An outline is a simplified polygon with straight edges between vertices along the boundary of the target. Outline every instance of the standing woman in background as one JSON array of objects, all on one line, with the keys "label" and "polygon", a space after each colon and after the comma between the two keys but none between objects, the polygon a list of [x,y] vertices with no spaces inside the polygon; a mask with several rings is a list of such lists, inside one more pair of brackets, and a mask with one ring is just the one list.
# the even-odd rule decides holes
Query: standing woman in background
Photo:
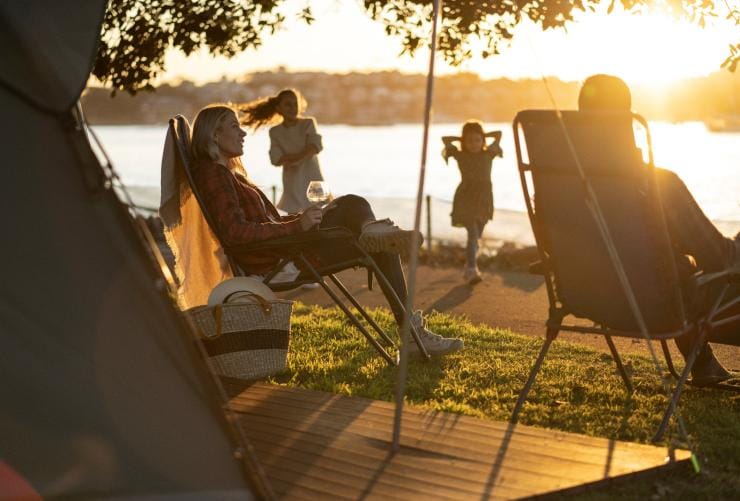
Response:
[{"label": "standing woman in background", "polygon": [[[480,122],[476,120],[469,120],[463,125],[461,137],[447,136],[441,138],[444,144],[443,157],[446,162],[450,156],[457,161],[461,176],[461,182],[455,191],[451,216],[453,226],[465,227],[468,233],[467,244],[467,260],[463,279],[472,285],[483,280],[477,266],[478,243],[486,223],[493,218],[493,198],[491,176],[492,161],[497,156],[502,156],[502,150],[499,144],[501,137],[501,130],[485,133]],[[493,138],[492,144],[486,144],[486,138]],[[453,142],[460,142],[460,150]]]},{"label": "standing woman in background", "polygon": [[269,129],[270,144],[270,160],[273,165],[283,167],[282,179],[283,183],[283,193],[276,207],[288,213],[296,213],[312,205],[307,198],[306,191],[310,181],[322,181],[323,177],[318,160],[318,154],[322,149],[322,140],[316,129],[315,118],[301,116],[306,106],[306,101],[296,89],[284,89],[274,96],[259,99],[241,106],[240,111],[245,115],[241,123],[255,130],[261,127],[275,122],[277,116],[282,121]]}]

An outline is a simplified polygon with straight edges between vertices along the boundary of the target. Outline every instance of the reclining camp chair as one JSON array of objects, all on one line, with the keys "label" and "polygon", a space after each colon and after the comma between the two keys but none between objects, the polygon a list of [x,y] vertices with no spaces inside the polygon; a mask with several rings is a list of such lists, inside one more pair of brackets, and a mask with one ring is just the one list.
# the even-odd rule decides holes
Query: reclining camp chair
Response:
[{"label": "reclining camp chair", "polygon": [[[250,252],[261,253],[268,251],[280,257],[280,262],[263,278],[263,282],[276,292],[290,290],[306,284],[318,283],[343,312],[351,323],[360,331],[367,340],[390,365],[397,365],[397,358],[390,355],[380,342],[389,347],[395,346],[390,337],[375,321],[337,277],[336,273],[351,268],[364,267],[368,272],[368,285],[371,289],[373,274],[385,289],[392,291],[389,283],[371,256],[359,246],[353,234],[347,228],[326,228],[234,247],[227,247],[221,243],[234,276],[241,276],[245,275],[234,256]],[[177,115],[169,121],[168,134],[172,134],[175,141],[177,153],[193,193],[197,200],[206,221],[216,237],[219,238],[212,217],[208,212],[197,187],[194,182],[190,157],[190,126],[185,116]],[[319,242],[328,243],[338,246],[352,246],[357,250],[357,256],[349,260],[324,266],[318,266],[312,263],[309,258],[312,246]],[[329,286],[323,277],[328,277],[356,309],[378,335],[381,340],[376,339]],[[293,262],[305,271],[293,280],[277,282],[273,280],[289,262]],[[410,332],[419,347],[420,352],[425,359],[430,358],[415,329],[411,325]],[[406,310],[399,297],[393,294],[390,300]]]},{"label": "reclining camp chair", "polygon": [[[674,392],[654,440],[661,440],[704,339],[712,340],[713,328],[739,321],[740,316],[730,311],[738,305],[738,297],[726,297],[730,280],[737,280],[738,269],[689,277],[682,286],[655,184],[649,133],[645,119],[632,113],[590,112],[563,112],[531,110],[518,113],[513,123],[517,159],[525,202],[541,260],[530,268],[532,272],[544,275],[550,305],[544,344],[517,402],[512,417],[515,421],[551,344],[561,330],[603,335],[628,390],[632,393],[632,386],[611,336],[642,338],[643,334],[612,261],[602,233],[589,207],[591,203],[578,169],[578,161],[591,186],[651,339],[660,341],[670,370],[677,380]],[[682,373],[677,375],[665,340],[695,334],[695,341]],[[633,119],[645,130],[649,160],[646,164],[635,144]],[[563,323],[568,315],[593,320],[593,328]]]}]

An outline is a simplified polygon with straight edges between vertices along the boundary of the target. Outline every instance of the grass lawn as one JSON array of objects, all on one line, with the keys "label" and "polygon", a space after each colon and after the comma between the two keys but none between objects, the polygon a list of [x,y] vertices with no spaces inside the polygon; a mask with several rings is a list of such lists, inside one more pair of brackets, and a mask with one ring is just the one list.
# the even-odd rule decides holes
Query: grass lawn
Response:
[{"label": "grass lawn", "polygon": [[[637,391],[629,399],[609,354],[578,345],[555,341],[520,416],[519,423],[621,440],[648,443],[658,426],[667,402],[652,364],[646,356],[623,357]],[[542,344],[541,339],[471,324],[466,319],[443,314],[429,317],[429,328],[442,335],[462,337],[467,345],[460,354],[434,359],[428,364],[412,359],[406,393],[407,401],[413,405],[494,420],[508,420],[519,392]],[[714,390],[687,388],[681,399],[680,408],[693,445],[703,467],[700,475],[684,469],[605,490],[587,492],[577,497],[591,499],[621,498],[684,499],[738,499],[740,495],[740,394]],[[339,310],[311,307],[295,303],[288,371],[273,378],[274,383],[392,402],[397,369],[388,367],[357,331],[350,327]],[[383,327],[394,326],[390,313],[381,309],[373,313]]]}]

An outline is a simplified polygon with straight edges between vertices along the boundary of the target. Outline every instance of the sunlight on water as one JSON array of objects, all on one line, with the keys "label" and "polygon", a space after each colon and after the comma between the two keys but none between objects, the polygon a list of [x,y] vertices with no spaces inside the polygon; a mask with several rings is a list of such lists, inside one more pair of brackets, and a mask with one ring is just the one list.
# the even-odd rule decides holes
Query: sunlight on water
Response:
[{"label": "sunlight on water", "polygon": [[[326,149],[319,155],[325,176],[335,195],[355,193],[369,197],[415,198],[417,189],[421,150],[421,127],[417,125],[366,127],[318,124]],[[651,124],[656,165],[674,170],[679,174],[711,219],[725,221],[740,221],[740,177],[736,174],[740,161],[740,133],[709,133],[699,121],[676,124],[657,122]],[[166,126],[97,126],[97,130],[124,182],[130,185],[157,188],[159,184],[161,152],[166,130]],[[516,160],[510,123],[488,124],[486,130],[499,129],[504,131],[502,142],[505,154],[504,159],[495,159],[493,171],[495,205],[497,209],[525,211],[516,165]],[[447,166],[441,158],[441,135],[459,135],[459,124],[439,124],[431,127],[425,192],[440,200],[451,200],[459,178],[454,160]],[[269,145],[267,130],[262,130],[246,138],[244,161],[251,178],[269,194],[271,185],[281,186],[281,170],[270,165],[267,153]]]},{"label": "sunlight on water", "polygon": [[673,170],[682,178],[709,217],[713,219],[735,221],[740,220],[740,171],[740,133],[709,133],[701,122],[688,122],[679,124],[661,123],[651,124],[656,165]]}]

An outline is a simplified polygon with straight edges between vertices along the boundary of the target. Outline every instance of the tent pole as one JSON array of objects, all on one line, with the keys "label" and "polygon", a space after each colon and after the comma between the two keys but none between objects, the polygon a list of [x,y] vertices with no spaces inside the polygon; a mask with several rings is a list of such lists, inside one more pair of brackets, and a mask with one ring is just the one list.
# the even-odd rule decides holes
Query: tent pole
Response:
[{"label": "tent pole", "polygon": [[443,0],[434,0],[433,5],[432,28],[424,114],[424,123],[421,158],[414,224],[414,235],[410,254],[408,292],[406,303],[406,316],[401,327],[401,343],[399,359],[399,367],[396,388],[396,403],[394,417],[392,447],[392,452],[397,452],[400,447],[401,424],[403,412],[405,390],[408,368],[409,323],[413,310],[416,282],[416,273],[418,262],[418,251],[419,247],[418,236],[420,234],[421,214],[424,187],[430,119],[433,94],[434,72],[434,65],[437,42],[437,26]]}]

